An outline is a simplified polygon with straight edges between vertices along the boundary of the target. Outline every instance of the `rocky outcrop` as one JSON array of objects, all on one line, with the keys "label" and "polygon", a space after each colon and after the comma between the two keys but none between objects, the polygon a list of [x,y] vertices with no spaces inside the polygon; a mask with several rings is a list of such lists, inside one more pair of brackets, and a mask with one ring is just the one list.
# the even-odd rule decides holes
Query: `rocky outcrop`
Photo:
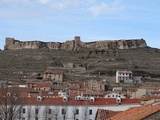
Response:
[{"label": "rocky outcrop", "polygon": [[9,50],[26,49],[40,49],[45,48],[49,49],[62,50],[70,50],[74,51],[81,50],[92,49],[90,50],[97,49],[127,49],[138,48],[147,47],[146,41],[142,39],[138,39],[122,40],[117,40],[111,41],[107,40],[91,42],[85,43],[87,42],[81,42],[80,38],[79,36],[75,36],[74,40],[69,40],[65,42],[62,43],[58,42],[49,42],[35,41],[31,41],[21,42],[23,41],[16,40],[13,38],[6,38],[5,50]]}]

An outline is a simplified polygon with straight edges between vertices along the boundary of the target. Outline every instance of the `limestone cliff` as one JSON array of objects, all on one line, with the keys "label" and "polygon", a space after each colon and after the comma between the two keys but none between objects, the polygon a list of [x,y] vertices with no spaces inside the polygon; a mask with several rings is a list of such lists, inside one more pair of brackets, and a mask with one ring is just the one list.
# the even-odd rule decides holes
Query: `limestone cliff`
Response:
[{"label": "limestone cliff", "polygon": [[80,37],[75,35],[74,40],[70,40],[62,43],[58,42],[51,42],[33,41],[28,41],[24,42],[17,40],[16,40],[13,38],[6,38],[6,43],[4,49],[7,50],[27,49],[39,49],[43,48],[59,50],[70,50],[75,51],[79,50],[94,49],[125,49],[138,48],[147,47],[146,41],[142,39],[138,39],[122,40],[117,40],[111,41],[107,40],[91,42],[81,42]]}]

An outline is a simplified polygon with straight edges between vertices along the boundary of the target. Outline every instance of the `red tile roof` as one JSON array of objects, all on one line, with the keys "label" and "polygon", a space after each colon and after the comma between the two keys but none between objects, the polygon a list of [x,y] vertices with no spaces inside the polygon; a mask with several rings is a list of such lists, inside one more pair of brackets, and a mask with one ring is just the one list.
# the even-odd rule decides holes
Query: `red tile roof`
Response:
[{"label": "red tile roof", "polygon": [[[117,103],[115,98],[97,98],[96,97],[95,102],[86,101],[82,100],[83,101],[77,100],[74,99],[76,98],[69,98],[67,102],[63,102],[63,98],[61,97],[44,98],[43,99],[42,101],[36,101],[38,100],[34,97],[35,98],[30,97],[32,98],[26,98],[25,100],[25,104],[36,104],[38,103],[42,105],[44,104],[47,105],[64,105],[62,104],[69,105],[87,105],[85,104],[92,106],[96,106],[96,105],[100,106],[111,105],[117,105],[115,104],[119,105],[119,103]],[[138,99],[133,99],[126,98],[122,99],[121,105],[126,104],[140,104],[140,100]]]},{"label": "red tile roof", "polygon": [[151,94],[160,94],[160,91],[152,91]]},{"label": "red tile roof", "polygon": [[142,96],[141,101],[145,101],[153,99],[157,100],[155,99],[160,100],[160,96],[152,96],[150,97],[146,96],[148,97],[143,97]]},{"label": "red tile roof", "polygon": [[97,115],[96,120],[108,120],[108,118],[112,117],[121,111],[114,111],[101,109],[98,109],[97,111]]},{"label": "red tile roof", "polygon": [[133,72],[132,71],[124,70],[117,70],[117,72],[122,73],[128,73],[132,74]]},{"label": "red tile roof", "polygon": [[47,87],[51,87],[51,82],[37,82],[35,88],[40,88]]},{"label": "red tile roof", "polygon": [[160,86],[141,86],[138,88],[147,89],[160,89]]},{"label": "red tile roof", "polygon": [[138,91],[138,88],[128,88],[127,90],[131,92],[135,92]]},{"label": "red tile roof", "polygon": [[83,95],[103,95],[103,92],[97,91],[85,91],[84,90]]},{"label": "red tile roof", "polygon": [[114,116],[109,119],[110,120],[141,120],[149,116],[150,115],[154,114],[155,112],[160,111],[160,105],[155,105],[153,106],[147,106],[137,107],[131,108],[127,110],[117,114],[117,115]]},{"label": "red tile roof", "polygon": [[[119,105],[119,103],[117,103],[115,98],[95,98],[95,102],[90,102],[89,100],[87,101],[81,101],[75,100],[74,96],[72,99],[70,96],[67,102],[63,102],[63,98],[61,97],[57,97],[57,92],[59,91],[55,92],[57,91],[51,91],[47,92],[43,91],[35,90],[31,88],[9,88],[8,87],[7,92],[12,92],[12,89],[16,89],[20,95],[21,98],[25,99],[24,104],[39,104],[44,105],[42,104],[48,105],[46,104],[51,105],[64,105],[62,104],[71,105],[83,105],[87,104],[93,106],[91,105],[95,106],[98,105],[102,106],[107,105]],[[138,99],[133,99],[126,98],[122,99],[122,100],[120,104],[122,105],[125,104],[140,104],[140,100]],[[28,97],[28,93],[36,92],[40,94],[36,94],[42,96],[43,98],[43,100],[41,101],[37,101],[37,97],[35,96]],[[0,90],[0,94],[2,94],[2,90]],[[53,94],[51,93],[48,92],[53,92]]]}]

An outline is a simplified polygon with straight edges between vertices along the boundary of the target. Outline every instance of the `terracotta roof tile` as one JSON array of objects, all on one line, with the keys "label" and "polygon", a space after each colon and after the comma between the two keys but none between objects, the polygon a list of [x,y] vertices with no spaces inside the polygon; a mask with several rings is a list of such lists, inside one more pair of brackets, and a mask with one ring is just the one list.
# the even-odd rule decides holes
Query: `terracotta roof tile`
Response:
[{"label": "terracotta roof tile", "polygon": [[160,86],[141,86],[138,88],[147,89],[160,89]]},{"label": "terracotta roof tile", "polygon": [[109,110],[99,109],[97,111],[97,116],[96,120],[108,120],[108,118],[112,117],[121,111],[113,111]]},{"label": "terracotta roof tile", "polygon": [[138,90],[138,88],[129,88],[126,90],[133,92],[139,91]]},{"label": "terracotta roof tile", "polygon": [[129,109],[120,113],[119,113],[116,115],[110,118],[109,120],[141,120],[154,113],[158,111],[160,111],[160,105],[156,105],[152,106],[149,106],[135,107]]},{"label": "terracotta roof tile", "polygon": [[[95,102],[86,101],[82,100],[83,101],[77,100],[74,99],[76,98],[69,98],[67,102],[63,102],[63,98],[61,97],[55,97],[57,96],[50,98],[45,98],[41,101],[38,101],[40,105],[41,104],[44,105],[42,104],[57,105],[64,105],[62,104],[69,105],[85,105],[86,103],[91,106],[94,105],[94,106],[97,105],[102,105],[100,106],[109,105],[117,105],[115,104],[119,105],[119,103],[117,103],[115,98],[97,98],[96,97]],[[140,104],[140,100],[138,99],[134,99],[124,98],[121,103],[121,105],[126,104]],[[37,100],[34,96],[34,98],[30,97],[32,98],[26,98],[26,101],[25,99],[26,104],[37,104]]]},{"label": "terracotta roof tile", "polygon": [[35,88],[50,87],[51,87],[51,82],[37,82]]},{"label": "terracotta roof tile", "polygon": [[117,70],[117,72],[122,73],[131,73],[132,74],[134,72],[127,70]]}]

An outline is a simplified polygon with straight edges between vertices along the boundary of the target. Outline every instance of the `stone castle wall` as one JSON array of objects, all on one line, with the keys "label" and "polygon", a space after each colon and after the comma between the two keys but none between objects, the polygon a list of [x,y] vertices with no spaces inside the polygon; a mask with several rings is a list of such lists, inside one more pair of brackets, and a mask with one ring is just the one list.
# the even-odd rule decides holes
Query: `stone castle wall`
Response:
[{"label": "stone castle wall", "polygon": [[147,47],[145,40],[141,39],[122,40],[118,40],[110,41],[106,40],[102,41],[88,42],[81,42],[80,37],[75,35],[74,40],[70,40],[62,43],[58,42],[51,42],[33,41],[28,41],[24,42],[17,40],[16,40],[13,38],[6,38],[5,50],[9,50],[26,49],[40,49],[45,48],[49,49],[62,50],[70,50],[75,51],[79,50],[94,49],[127,49],[136,48]]}]

